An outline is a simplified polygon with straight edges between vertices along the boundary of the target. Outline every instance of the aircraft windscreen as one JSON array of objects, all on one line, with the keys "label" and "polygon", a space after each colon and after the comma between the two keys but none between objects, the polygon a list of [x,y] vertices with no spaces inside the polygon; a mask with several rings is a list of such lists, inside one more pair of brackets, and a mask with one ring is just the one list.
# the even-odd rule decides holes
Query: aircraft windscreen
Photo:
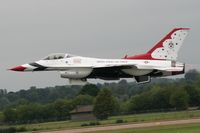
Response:
[{"label": "aircraft windscreen", "polygon": [[43,59],[45,60],[52,60],[61,59],[65,58],[65,54],[59,53],[58,54],[54,54],[48,55],[48,56]]},{"label": "aircraft windscreen", "polygon": [[73,55],[67,54],[66,53],[65,58],[70,58],[75,56]]}]

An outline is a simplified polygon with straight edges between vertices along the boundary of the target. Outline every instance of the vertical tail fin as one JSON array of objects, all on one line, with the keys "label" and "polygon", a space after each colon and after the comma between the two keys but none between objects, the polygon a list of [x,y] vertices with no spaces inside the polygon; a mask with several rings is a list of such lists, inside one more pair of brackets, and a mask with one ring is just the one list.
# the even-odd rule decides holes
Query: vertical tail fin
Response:
[{"label": "vertical tail fin", "polygon": [[133,56],[132,57],[128,57],[125,59],[146,59],[163,60],[177,60],[179,50],[182,45],[184,40],[188,33],[189,28],[175,28],[169,33],[160,41],[150,50],[145,54]]},{"label": "vertical tail fin", "polygon": [[189,28],[177,28],[175,29],[174,29],[159,42],[149,51],[147,53],[151,54],[152,58],[157,59],[175,60],[176,60],[178,55],[179,50],[182,45],[184,40],[188,33]]}]

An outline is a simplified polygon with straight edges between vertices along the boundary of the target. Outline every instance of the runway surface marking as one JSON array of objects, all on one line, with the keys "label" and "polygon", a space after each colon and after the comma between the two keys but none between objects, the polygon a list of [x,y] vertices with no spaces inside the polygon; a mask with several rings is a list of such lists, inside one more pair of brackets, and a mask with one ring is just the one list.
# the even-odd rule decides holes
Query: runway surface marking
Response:
[{"label": "runway surface marking", "polygon": [[150,127],[161,126],[172,125],[187,124],[200,123],[200,118],[196,119],[192,119],[180,120],[162,121],[153,122],[143,123],[127,124],[121,125],[101,126],[85,128],[72,129],[68,129],[59,131],[55,131],[41,132],[44,133],[76,133],[93,132],[101,131],[116,130],[122,129],[137,128],[141,128]]}]

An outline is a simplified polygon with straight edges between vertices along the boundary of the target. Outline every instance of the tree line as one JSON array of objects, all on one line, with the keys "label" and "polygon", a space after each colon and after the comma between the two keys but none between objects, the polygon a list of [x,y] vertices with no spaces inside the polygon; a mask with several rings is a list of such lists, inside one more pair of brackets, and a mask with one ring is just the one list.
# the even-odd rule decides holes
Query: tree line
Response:
[{"label": "tree line", "polygon": [[163,79],[153,80],[152,83],[143,85],[137,85],[134,83],[129,83],[123,80],[118,83],[109,83],[93,85],[92,84],[86,85],[82,87],[78,86],[58,86],[49,88],[39,89],[35,87],[32,87],[28,90],[23,90],[16,92],[12,92],[0,91],[0,104],[2,112],[0,114],[0,121],[4,123],[9,123],[13,124],[20,123],[33,123],[49,121],[68,120],[70,119],[70,111],[74,109],[78,105],[94,105],[94,110],[93,108],[94,113],[98,119],[106,119],[110,116],[114,115],[129,114],[145,112],[159,111],[172,110],[184,110],[190,107],[200,107],[200,74],[195,70],[191,70],[185,74],[185,78],[177,79]]}]

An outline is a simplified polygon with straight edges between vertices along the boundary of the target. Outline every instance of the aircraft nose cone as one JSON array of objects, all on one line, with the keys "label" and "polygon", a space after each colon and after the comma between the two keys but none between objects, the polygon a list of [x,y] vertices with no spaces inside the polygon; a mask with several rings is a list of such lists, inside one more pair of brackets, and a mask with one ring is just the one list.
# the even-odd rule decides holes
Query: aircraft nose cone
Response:
[{"label": "aircraft nose cone", "polygon": [[12,68],[9,70],[16,71],[23,71],[27,68],[22,66],[18,66],[13,68]]}]

